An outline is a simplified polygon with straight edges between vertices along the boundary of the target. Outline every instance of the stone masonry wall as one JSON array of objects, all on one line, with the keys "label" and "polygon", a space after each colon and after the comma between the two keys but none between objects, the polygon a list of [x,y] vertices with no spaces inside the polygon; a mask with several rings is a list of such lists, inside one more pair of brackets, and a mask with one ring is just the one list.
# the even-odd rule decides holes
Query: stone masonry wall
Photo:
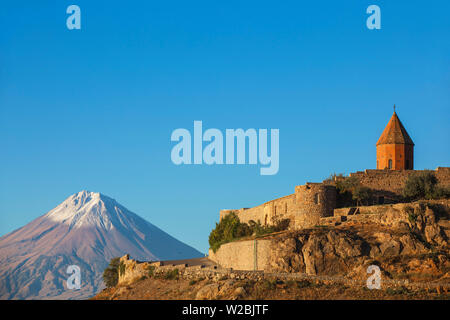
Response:
[{"label": "stone masonry wall", "polygon": [[403,189],[409,175],[429,171],[433,172],[438,180],[438,182],[444,186],[450,187],[450,167],[439,167],[435,170],[370,170],[368,169],[363,172],[350,173],[349,177],[357,177],[361,184],[374,190],[380,190],[386,192],[391,192],[396,195],[401,195]]},{"label": "stone masonry wall", "polygon": [[218,280],[225,277],[233,279],[249,279],[260,280],[264,277],[264,273],[257,271],[233,270],[230,268],[216,267],[207,267],[202,265],[192,266],[188,266],[184,264],[178,265],[172,265],[162,266],[158,263],[141,262],[131,259],[128,254],[120,258],[120,260],[124,265],[124,272],[119,274],[118,285],[128,285],[136,282],[143,278],[149,276],[149,268],[151,267],[153,275],[163,275],[176,269],[180,278],[187,279],[194,279],[205,278],[213,280]]},{"label": "stone masonry wall", "polygon": [[253,270],[258,271],[266,270],[268,267],[270,262],[271,244],[271,240],[267,239],[255,239],[257,240],[238,241],[224,244],[214,253],[210,248],[209,253],[209,259],[215,262],[225,268],[232,268],[238,270]]},{"label": "stone masonry wall", "polygon": [[320,183],[308,183],[301,186],[296,186],[295,190],[297,207],[298,209],[295,218],[295,228],[299,229],[312,226],[317,225],[322,217],[333,216],[333,211],[336,206],[336,188],[333,186],[327,185]]},{"label": "stone masonry wall", "polygon": [[295,193],[278,199],[273,200],[252,208],[245,208],[234,210],[220,210],[220,219],[234,211],[242,222],[247,223],[252,220],[256,222],[260,221],[264,225],[268,225],[273,224],[276,220],[289,219],[292,221],[290,228],[298,228],[311,226],[316,224],[321,217],[331,216],[336,205],[336,190],[334,186],[326,185],[319,183],[306,183],[306,185],[295,187]]},{"label": "stone masonry wall", "polygon": [[288,218],[292,218],[295,214],[297,210],[296,203],[295,194],[292,194],[281,198],[275,199],[258,206],[251,208],[243,208],[235,210],[220,210],[220,220],[231,212],[235,212],[238,216],[241,222],[247,223],[251,220],[256,222],[259,220],[262,225],[272,224],[275,218],[281,219]]},{"label": "stone masonry wall", "polygon": [[[316,230],[329,230],[316,227],[321,226],[330,226],[344,223],[348,225],[359,224],[370,224],[374,226],[386,227],[403,228],[411,223],[409,213],[413,212],[419,216],[418,212],[425,212],[430,226],[424,227],[426,240],[432,242],[435,236],[438,239],[441,235],[445,238],[450,237],[450,224],[444,219],[436,224],[435,215],[442,214],[436,209],[437,214],[429,208],[450,208],[450,200],[430,200],[411,203],[388,204],[353,208],[335,209],[335,216],[325,217],[321,217],[314,228],[297,231],[307,233]],[[222,267],[248,271],[257,270],[266,272],[272,270],[272,262],[277,260],[276,255],[281,249],[281,244],[276,242],[277,235],[268,235],[263,239],[257,240],[257,245],[255,250],[255,240],[248,240],[231,242],[223,245],[214,253],[210,250],[208,258]],[[318,257],[314,256],[321,247],[315,243],[311,242],[309,248],[313,257]],[[379,243],[388,247],[389,243],[384,243],[385,239]],[[347,249],[351,251],[352,245],[347,245]],[[299,243],[292,243],[292,247],[296,247]],[[288,241],[283,240],[285,245],[289,245]],[[443,241],[437,239],[435,243],[440,243]],[[278,234],[290,234],[285,232],[281,232]],[[308,265],[306,259],[304,264]],[[343,243],[338,241],[339,245]],[[343,248],[337,247],[339,250]],[[304,242],[300,241],[305,246]]]},{"label": "stone masonry wall", "polygon": [[[303,185],[295,187],[295,193],[281,198],[275,199],[258,206],[251,208],[243,208],[235,210],[220,210],[220,219],[233,212],[237,214],[241,222],[247,223],[251,220],[266,225],[273,224],[275,220],[286,219],[291,219],[290,229],[299,229],[309,227],[320,224],[320,219],[333,216],[336,205],[336,190],[332,183],[324,181],[324,183],[307,183]],[[403,189],[409,175],[427,171],[425,170],[368,170],[352,173],[351,172],[350,177],[356,177],[362,185],[374,190],[374,199],[371,201],[378,201],[378,203],[394,203],[399,200]],[[441,185],[450,187],[450,167],[439,167],[435,170],[431,170],[435,175]]]}]

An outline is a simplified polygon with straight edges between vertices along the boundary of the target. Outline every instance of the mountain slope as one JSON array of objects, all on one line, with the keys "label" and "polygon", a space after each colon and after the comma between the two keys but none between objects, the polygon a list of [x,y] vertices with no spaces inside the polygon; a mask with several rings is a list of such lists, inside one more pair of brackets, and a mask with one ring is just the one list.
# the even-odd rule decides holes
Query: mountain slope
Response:
[{"label": "mountain slope", "polygon": [[[130,211],[112,199],[99,193],[82,191],[69,197],[57,207],[26,225],[0,238],[0,299],[52,299],[85,298],[91,296],[103,287],[101,275],[111,258],[128,253],[132,257],[139,260],[166,260],[202,257],[200,252],[176,239]],[[66,279],[71,275],[65,273],[68,265],[79,265],[81,272],[81,290],[70,290],[66,288]]]}]

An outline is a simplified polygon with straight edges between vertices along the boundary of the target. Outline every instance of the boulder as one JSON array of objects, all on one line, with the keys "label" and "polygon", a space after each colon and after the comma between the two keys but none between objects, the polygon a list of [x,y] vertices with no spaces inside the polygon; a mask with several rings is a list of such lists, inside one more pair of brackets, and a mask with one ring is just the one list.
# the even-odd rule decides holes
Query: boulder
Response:
[{"label": "boulder", "polygon": [[215,283],[207,285],[206,285],[199,290],[196,295],[196,300],[212,300],[216,298],[219,292],[219,284]]},{"label": "boulder", "polygon": [[401,250],[401,245],[398,241],[391,239],[387,241],[382,243],[379,248],[380,248],[381,254],[383,256],[398,256]]},{"label": "boulder", "polygon": [[237,298],[239,297],[243,297],[246,293],[245,289],[242,287],[237,287],[234,291],[233,295],[235,295],[233,296]]},{"label": "boulder", "polygon": [[426,252],[426,248],[422,243],[417,240],[410,234],[406,234],[402,236],[401,236],[399,240],[401,241],[402,247],[401,254],[415,254],[422,253]]}]

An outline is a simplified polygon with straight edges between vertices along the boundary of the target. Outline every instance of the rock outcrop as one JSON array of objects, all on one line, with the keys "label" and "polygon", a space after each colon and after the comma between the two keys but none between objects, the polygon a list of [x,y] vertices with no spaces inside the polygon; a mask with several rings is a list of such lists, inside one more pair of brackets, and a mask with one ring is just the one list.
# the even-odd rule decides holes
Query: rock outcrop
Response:
[{"label": "rock outcrop", "polygon": [[314,275],[335,275],[367,277],[366,269],[369,264],[378,264],[389,277],[402,273],[420,273],[421,265],[416,261],[427,261],[422,266],[423,270],[433,271],[436,276],[445,274],[449,269],[449,249],[448,245],[449,229],[449,207],[447,201],[442,203],[434,202],[419,202],[411,204],[404,204],[388,207],[386,211],[371,218],[371,223],[344,225],[336,227],[319,227],[282,234],[272,239],[270,266],[266,272],[296,272]]}]

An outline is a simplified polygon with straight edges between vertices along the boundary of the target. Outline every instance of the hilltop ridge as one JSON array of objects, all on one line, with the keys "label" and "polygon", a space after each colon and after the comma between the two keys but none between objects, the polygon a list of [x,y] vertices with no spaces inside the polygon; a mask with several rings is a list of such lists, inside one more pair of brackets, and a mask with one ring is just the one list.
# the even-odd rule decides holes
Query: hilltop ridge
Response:
[{"label": "hilltop ridge", "polygon": [[[372,212],[356,213],[355,218],[340,224],[323,225],[299,230],[289,230],[239,240],[224,244],[215,253],[210,250],[209,263],[202,266],[190,265],[188,260],[176,265],[170,263],[137,262],[124,255],[120,260],[124,267],[116,287],[106,289],[92,299],[437,299],[448,299],[450,288],[450,260],[448,240],[450,236],[450,200],[430,200],[374,207]],[[366,286],[369,265],[377,265],[381,271],[381,290],[368,290]]]}]

